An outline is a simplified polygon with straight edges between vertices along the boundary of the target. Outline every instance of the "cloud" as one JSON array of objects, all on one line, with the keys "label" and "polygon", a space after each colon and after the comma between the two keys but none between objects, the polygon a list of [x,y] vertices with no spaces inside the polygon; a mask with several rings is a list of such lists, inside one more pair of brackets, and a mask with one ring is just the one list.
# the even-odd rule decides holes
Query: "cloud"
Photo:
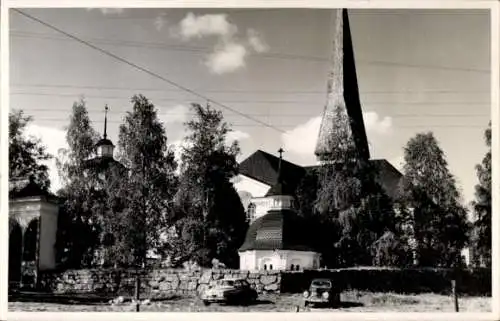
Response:
[{"label": "cloud", "polygon": [[[299,125],[283,134],[282,139],[285,150],[298,154],[305,155],[313,155],[320,128],[322,116],[318,116],[310,119],[305,123]],[[365,128],[369,137],[374,135],[386,135],[392,133],[392,119],[389,117],[380,118],[376,112],[369,111],[371,112],[364,112],[363,116],[365,124]]]},{"label": "cloud", "polygon": [[192,143],[183,139],[180,139],[170,144],[170,149],[173,150],[174,154],[175,161],[176,161],[178,165],[176,173],[180,173],[182,163],[181,158],[184,148],[189,148],[192,144]]},{"label": "cloud", "polygon": [[163,124],[176,123],[183,123],[187,121],[189,117],[188,118],[190,110],[187,106],[183,105],[177,105],[173,107],[166,109],[164,113],[159,114],[160,119],[165,123]]},{"label": "cloud", "polygon": [[248,42],[251,47],[254,50],[259,53],[265,52],[269,50],[269,46],[265,43],[260,35],[256,30],[252,29],[248,29],[247,32]]},{"label": "cloud", "polygon": [[166,14],[165,12],[162,12],[160,15],[155,18],[154,22],[155,28],[160,32],[167,23],[167,19],[165,18]]},{"label": "cloud", "polygon": [[44,162],[48,167],[49,171],[49,176],[51,183],[51,191],[55,193],[61,186],[61,181],[59,177],[57,168],[56,163],[56,157],[62,157],[64,156],[60,153],[61,149],[67,149],[68,147],[66,140],[66,133],[64,130],[41,126],[33,124],[29,124],[26,129],[26,136],[32,136],[41,140],[42,145],[46,146],[46,151],[54,157],[52,159]]},{"label": "cloud", "polygon": [[305,123],[299,125],[283,134],[282,135],[282,140],[284,145],[284,149],[287,151],[298,154],[302,154],[313,155],[320,126],[321,122],[321,117],[316,117],[309,120]]},{"label": "cloud", "polygon": [[388,134],[392,132],[392,118],[388,116],[381,118],[379,116],[376,112],[370,111],[368,112],[364,112],[363,115],[365,125],[367,132],[379,134]]},{"label": "cloud", "polygon": [[237,43],[229,43],[222,46],[217,49],[213,53],[209,55],[205,63],[211,72],[215,74],[222,74],[235,71],[245,66],[245,57],[247,56],[247,52],[246,48],[242,45]]},{"label": "cloud", "polygon": [[179,22],[178,26],[171,28],[171,32],[173,36],[178,37],[185,41],[207,37],[215,37],[216,41],[212,53],[205,57],[205,64],[213,74],[219,75],[232,72],[239,70],[245,66],[245,60],[251,51],[261,53],[268,50],[268,46],[257,31],[253,29],[247,29],[247,40],[241,40],[237,38],[238,28],[235,24],[228,21],[228,16],[225,14],[209,14],[197,16],[190,12]]},{"label": "cloud", "polygon": [[179,24],[178,32],[185,41],[194,38],[201,38],[205,36],[213,36],[230,37],[235,34],[238,30],[236,26],[227,20],[227,15],[223,14],[209,14],[197,16],[190,12],[189,12],[183,20]]},{"label": "cloud", "polygon": [[[178,164],[178,168],[177,170],[179,173],[182,162],[181,158],[184,148],[188,148],[192,146],[191,142],[184,139],[174,140],[170,145],[170,149],[173,150],[175,159]],[[226,144],[230,144],[237,139],[239,141],[250,138],[250,136],[248,133],[237,130],[233,130],[228,133],[226,139]]]},{"label": "cloud", "polygon": [[98,9],[104,15],[114,15],[112,14],[118,15],[123,13],[125,9],[123,8],[87,8],[88,11],[90,11]]},{"label": "cloud", "polygon": [[226,137],[226,143],[228,143],[230,144],[234,141],[239,141],[250,138],[250,136],[248,133],[238,130],[233,130],[229,132]]}]

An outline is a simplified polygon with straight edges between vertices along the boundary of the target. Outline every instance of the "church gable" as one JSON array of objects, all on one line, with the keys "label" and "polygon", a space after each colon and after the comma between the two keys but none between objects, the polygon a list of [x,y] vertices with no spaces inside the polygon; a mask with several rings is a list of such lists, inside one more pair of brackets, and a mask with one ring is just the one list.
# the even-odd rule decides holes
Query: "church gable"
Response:
[{"label": "church gable", "polygon": [[[274,185],[277,180],[278,176],[279,158],[261,150],[258,150],[240,163],[239,170],[240,174],[258,181],[270,187]],[[305,169],[300,166],[284,160],[282,160],[282,170],[283,180],[292,186],[297,186],[301,179],[305,173]]]},{"label": "church gable", "polygon": [[[259,150],[240,163],[240,174],[234,182],[235,186],[238,191],[247,191],[254,197],[263,197],[274,184],[278,175],[278,168],[279,158],[263,151]],[[402,175],[391,163],[384,159],[374,159],[370,161],[377,172],[377,178],[379,183],[384,189],[388,196],[395,200],[398,197],[399,189],[399,183]],[[282,173],[286,182],[294,189],[299,185],[301,180],[307,172],[315,171],[319,169],[319,165],[302,167],[298,165],[282,160]]]}]

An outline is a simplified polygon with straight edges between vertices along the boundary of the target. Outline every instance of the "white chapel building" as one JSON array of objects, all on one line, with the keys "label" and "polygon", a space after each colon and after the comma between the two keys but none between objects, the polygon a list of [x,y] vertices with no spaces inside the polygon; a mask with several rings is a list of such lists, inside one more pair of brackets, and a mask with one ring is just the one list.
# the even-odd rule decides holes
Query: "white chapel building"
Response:
[{"label": "white chapel building", "polygon": [[269,189],[263,197],[253,198],[249,208],[253,212],[249,218],[251,222],[243,245],[239,248],[240,262],[240,269],[247,270],[295,270],[320,268],[320,254],[314,248],[311,241],[312,231],[308,230],[303,219],[296,215],[296,205],[293,186],[286,183],[281,172],[282,159],[280,155],[278,167],[278,176],[275,184]]}]

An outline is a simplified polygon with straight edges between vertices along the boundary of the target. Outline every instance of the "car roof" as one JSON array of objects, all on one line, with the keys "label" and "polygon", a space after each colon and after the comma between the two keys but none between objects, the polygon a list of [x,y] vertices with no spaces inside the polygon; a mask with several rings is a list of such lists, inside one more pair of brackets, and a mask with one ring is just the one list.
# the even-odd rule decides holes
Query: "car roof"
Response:
[{"label": "car roof", "polygon": [[332,282],[332,280],[327,278],[316,278],[312,280],[311,283],[314,282],[319,281],[323,282],[325,281]]}]

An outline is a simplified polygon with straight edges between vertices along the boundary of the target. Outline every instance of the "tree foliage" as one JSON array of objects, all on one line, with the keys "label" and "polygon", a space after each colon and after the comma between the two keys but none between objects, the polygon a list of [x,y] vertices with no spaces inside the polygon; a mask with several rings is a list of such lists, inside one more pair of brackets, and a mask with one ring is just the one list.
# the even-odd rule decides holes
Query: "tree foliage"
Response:
[{"label": "tree foliage", "polygon": [[44,190],[49,190],[50,186],[50,182],[48,172],[48,166],[43,162],[49,160],[52,156],[46,152],[46,147],[42,145],[40,140],[26,135],[26,131],[27,127],[32,120],[32,117],[26,116],[22,110],[13,110],[9,115],[9,177],[14,178],[21,178],[32,177],[37,184]]},{"label": "tree foliage", "polygon": [[468,225],[466,215],[466,210],[460,203],[460,195],[454,178],[448,169],[448,165],[443,151],[432,133],[421,133],[410,139],[405,148],[405,155],[404,176],[402,182],[402,201],[409,216],[407,220],[412,222],[417,249],[419,264],[425,266],[450,266],[456,263],[462,249],[467,242]]},{"label": "tree foliage", "polygon": [[386,231],[378,240],[373,243],[371,248],[373,259],[373,264],[377,266],[388,266],[403,267],[411,264],[411,250],[404,237],[398,235],[392,231]]},{"label": "tree foliage", "polygon": [[96,194],[92,192],[96,182],[96,176],[89,172],[84,163],[95,153],[95,147],[98,137],[97,132],[92,128],[85,102],[82,100],[73,104],[72,111],[66,133],[66,140],[68,144],[68,149],[64,150],[62,159],[57,159],[57,168],[63,184],[58,194],[62,202],[59,215],[60,223],[58,233],[57,244],[59,259],[64,265],[69,267],[92,266],[94,259],[94,251],[99,243],[99,235],[100,227],[95,208],[99,201],[95,198]]},{"label": "tree foliage", "polygon": [[330,153],[324,156],[322,165],[319,171],[319,187],[315,207],[322,225],[330,230],[327,248],[323,248],[323,256],[329,260],[329,264],[345,266],[358,265],[370,265],[372,261],[371,247],[374,242],[383,236],[385,232],[394,230],[394,213],[391,201],[377,181],[375,170],[368,161],[361,158],[352,138],[348,115],[338,106],[335,111],[335,127],[329,139]]},{"label": "tree foliage", "polygon": [[186,123],[189,133],[185,140],[187,147],[183,150],[181,158],[182,162],[179,191],[176,196],[177,202],[177,220],[176,227],[180,242],[176,244],[177,254],[177,264],[190,260],[197,262],[200,266],[209,266],[214,258],[230,267],[237,267],[238,263],[237,249],[243,242],[247,226],[244,209],[237,193],[230,180],[238,173],[238,166],[236,157],[240,151],[237,141],[228,146],[226,141],[230,128],[223,120],[222,112],[193,103],[192,107],[196,118]]},{"label": "tree foliage", "polygon": [[491,186],[492,181],[491,166],[491,122],[485,132],[485,142],[488,148],[487,152],[483,159],[481,164],[475,165],[479,183],[475,187],[475,197],[476,199],[472,204],[475,216],[474,229],[474,243],[473,245],[474,251],[480,260],[487,266],[491,266],[491,256],[492,234],[491,225],[492,221]]},{"label": "tree foliage", "polygon": [[112,251],[116,256],[116,261],[125,264],[145,264],[148,253],[162,256],[160,249],[165,247],[161,237],[166,235],[173,221],[172,201],[177,185],[177,179],[175,175],[176,165],[173,151],[169,148],[164,126],[159,119],[154,105],[145,97],[141,95],[137,95],[132,98],[133,110],[127,114],[119,130],[119,154],[118,159],[128,170],[128,177],[116,175],[110,185],[115,193],[109,197],[110,219],[110,232],[114,237]]}]

